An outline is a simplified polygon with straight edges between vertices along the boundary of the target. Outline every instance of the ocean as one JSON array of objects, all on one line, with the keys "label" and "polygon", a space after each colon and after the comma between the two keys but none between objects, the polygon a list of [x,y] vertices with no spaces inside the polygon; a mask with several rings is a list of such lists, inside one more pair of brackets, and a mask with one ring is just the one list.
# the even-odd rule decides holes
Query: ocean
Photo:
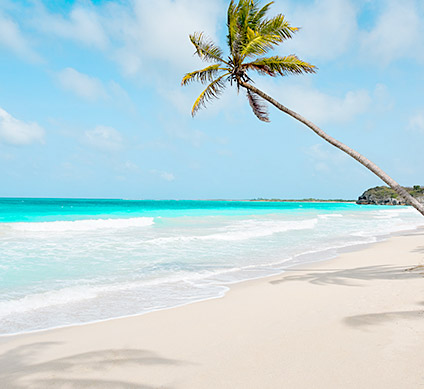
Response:
[{"label": "ocean", "polygon": [[79,324],[144,313],[223,296],[232,283],[281,273],[290,266],[331,258],[343,249],[379,241],[394,233],[413,229],[424,224],[423,217],[410,207],[361,206],[351,203],[260,202],[240,201],[161,201],[57,199],[16,199],[0,199],[0,334],[5,335]]}]

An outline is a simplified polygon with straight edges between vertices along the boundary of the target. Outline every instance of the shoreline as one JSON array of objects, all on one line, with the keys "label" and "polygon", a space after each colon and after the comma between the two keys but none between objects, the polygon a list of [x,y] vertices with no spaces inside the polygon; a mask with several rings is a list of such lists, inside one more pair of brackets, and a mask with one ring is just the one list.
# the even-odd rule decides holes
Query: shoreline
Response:
[{"label": "shoreline", "polygon": [[3,334],[0,333],[0,345],[2,339],[5,338],[31,334],[35,334],[60,329],[83,326],[116,320],[136,317],[145,315],[156,312],[170,310],[188,305],[216,299],[225,298],[226,294],[236,285],[277,276],[282,275],[286,272],[312,264],[330,261],[344,253],[347,253],[360,251],[379,243],[386,241],[394,237],[421,231],[424,233],[424,225],[412,229],[396,231],[386,234],[374,236],[376,240],[372,242],[364,242],[351,244],[339,247],[332,247],[317,251],[298,254],[292,257],[288,262],[298,260],[299,258],[312,257],[312,259],[299,263],[294,263],[282,269],[276,270],[275,274],[261,275],[255,277],[231,281],[223,282],[215,285],[223,288],[222,294],[210,297],[196,299],[176,305],[167,307],[154,309],[143,312],[88,321],[80,323],[74,323],[26,331]]},{"label": "shoreline", "polygon": [[225,296],[141,315],[4,337],[0,337],[0,379],[11,387],[69,387],[83,378],[92,384],[82,387],[241,388],[280,388],[281,382],[291,388],[364,388],[373,386],[377,388],[424,387],[420,366],[424,364],[424,316],[422,296],[424,291],[424,270],[404,271],[424,262],[424,233],[421,228],[355,251],[340,254],[335,258],[295,266],[278,275],[241,282],[231,285]]}]

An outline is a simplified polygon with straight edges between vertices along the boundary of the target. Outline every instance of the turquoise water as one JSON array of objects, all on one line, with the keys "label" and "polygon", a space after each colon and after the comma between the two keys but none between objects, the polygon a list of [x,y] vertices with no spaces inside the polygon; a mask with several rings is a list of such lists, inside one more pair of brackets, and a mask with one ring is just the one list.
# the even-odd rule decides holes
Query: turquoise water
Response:
[{"label": "turquoise water", "polygon": [[36,199],[0,199],[0,335],[101,320],[147,312],[223,295],[231,283],[278,273],[295,264],[322,259],[335,255],[339,249],[365,243],[372,243],[393,232],[411,229],[423,224],[422,217],[409,207],[362,206],[345,203],[296,203],[220,201],[136,201],[114,200]]},{"label": "turquoise water", "polygon": [[294,202],[268,202],[232,201],[163,200],[159,201],[149,200],[104,200],[82,199],[32,199],[16,198],[0,199],[0,222],[35,222],[58,221],[70,221],[97,218],[122,218],[147,216],[160,217],[196,216],[240,214],[259,213],[265,213],[269,211],[288,212],[295,212],[301,210],[326,210],[333,211],[339,209],[349,209],[353,205],[348,203],[316,203]]}]

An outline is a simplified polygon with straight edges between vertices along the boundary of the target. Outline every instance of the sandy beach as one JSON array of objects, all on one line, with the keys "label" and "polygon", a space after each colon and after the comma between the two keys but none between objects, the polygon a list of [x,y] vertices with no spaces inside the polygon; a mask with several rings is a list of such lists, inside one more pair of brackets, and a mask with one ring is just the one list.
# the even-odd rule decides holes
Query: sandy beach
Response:
[{"label": "sandy beach", "polygon": [[335,259],[291,269],[281,275],[235,284],[224,297],[148,314],[85,325],[0,338],[0,380],[2,389],[35,388],[242,388],[374,388],[409,388],[413,389],[424,388],[424,243],[424,232],[419,230],[357,251],[343,254]]}]

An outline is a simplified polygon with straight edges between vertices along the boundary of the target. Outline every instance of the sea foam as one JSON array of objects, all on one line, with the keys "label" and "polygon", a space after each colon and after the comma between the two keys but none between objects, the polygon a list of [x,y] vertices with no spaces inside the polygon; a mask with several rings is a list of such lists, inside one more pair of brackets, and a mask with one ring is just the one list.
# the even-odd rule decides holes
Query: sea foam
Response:
[{"label": "sea foam", "polygon": [[[34,201],[41,211],[37,214],[29,205],[19,205],[19,218],[10,217],[0,224],[0,334],[9,334],[108,319],[166,308],[204,299],[222,296],[229,283],[278,273],[292,265],[331,257],[345,247],[374,242],[384,238],[379,236],[395,231],[410,229],[423,224],[422,218],[412,208],[360,206],[349,204],[272,204],[204,202],[175,202],[169,203],[141,202],[144,208],[131,211],[138,203],[110,201],[72,201],[56,200],[52,209],[51,201]],[[60,211],[59,206],[67,206],[68,213]],[[196,206],[193,210],[180,208],[190,205]],[[8,213],[14,209],[6,202]],[[179,209],[164,209],[165,205]]]},{"label": "sea foam", "polygon": [[116,219],[93,219],[70,221],[39,222],[22,223],[22,222],[8,224],[12,229],[20,231],[41,232],[56,232],[79,231],[89,231],[101,229],[117,229],[133,227],[144,227],[154,224],[154,217],[140,217],[138,218]]},{"label": "sea foam", "polygon": [[241,221],[237,223],[231,224],[223,228],[218,232],[211,234],[204,235],[178,236],[162,238],[157,238],[147,241],[146,243],[156,244],[177,242],[204,241],[212,240],[221,241],[240,241],[269,236],[275,234],[295,230],[301,230],[312,229],[319,223],[317,218],[310,219],[297,221],[282,221],[276,220],[269,221],[253,220],[253,219]]}]

